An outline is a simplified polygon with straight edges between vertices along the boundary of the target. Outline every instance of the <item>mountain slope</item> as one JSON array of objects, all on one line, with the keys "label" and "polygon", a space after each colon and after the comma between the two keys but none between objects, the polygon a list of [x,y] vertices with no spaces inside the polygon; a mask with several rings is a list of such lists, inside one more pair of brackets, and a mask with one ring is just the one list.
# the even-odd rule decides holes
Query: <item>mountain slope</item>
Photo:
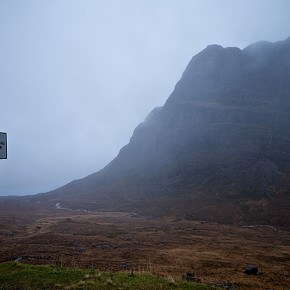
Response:
[{"label": "mountain slope", "polygon": [[174,214],[183,217],[241,223],[268,223],[289,226],[290,200],[289,196],[290,180],[290,38],[276,43],[260,42],[250,45],[242,50],[238,48],[226,48],[216,45],[211,45],[192,58],[179,82],[163,107],[155,108],[135,130],[129,143],[121,149],[117,157],[102,170],[83,179],[75,181],[57,190],[36,196],[34,200],[51,203],[58,202],[70,207],[91,209],[136,211],[148,215]]}]

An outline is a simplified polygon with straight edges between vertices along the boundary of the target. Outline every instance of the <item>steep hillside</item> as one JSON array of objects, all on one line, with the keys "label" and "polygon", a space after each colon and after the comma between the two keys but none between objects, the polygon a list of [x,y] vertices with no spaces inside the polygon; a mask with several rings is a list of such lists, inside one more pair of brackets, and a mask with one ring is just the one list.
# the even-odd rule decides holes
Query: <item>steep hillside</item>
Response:
[{"label": "steep hillside", "polygon": [[124,210],[149,215],[175,215],[180,217],[238,223],[267,224],[290,227],[290,37],[284,41],[275,43],[261,42],[250,45],[242,50],[238,48],[224,48],[218,45],[211,45],[193,57],[175,88],[163,107],[155,108],[135,130],[129,143],[121,149],[117,157],[102,170],[83,179],[74,181],[59,189],[45,194],[41,194],[31,199],[40,203],[52,205],[58,202],[66,207],[81,208],[92,210]]}]

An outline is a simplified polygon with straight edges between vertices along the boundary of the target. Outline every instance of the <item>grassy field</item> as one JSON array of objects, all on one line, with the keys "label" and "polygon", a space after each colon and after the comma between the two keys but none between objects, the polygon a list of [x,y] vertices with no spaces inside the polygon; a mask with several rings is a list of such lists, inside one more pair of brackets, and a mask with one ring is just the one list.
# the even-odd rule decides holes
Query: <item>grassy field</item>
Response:
[{"label": "grassy field", "polygon": [[[18,258],[24,263],[39,265],[53,265],[61,268],[63,273],[65,268],[76,269],[97,269],[103,272],[119,273],[133,268],[137,273],[149,273],[154,277],[172,277],[177,281],[181,280],[182,275],[191,272],[205,284],[244,290],[253,289],[261,289],[281,290],[289,289],[290,281],[290,233],[267,227],[246,227],[225,225],[187,220],[165,219],[151,219],[144,217],[131,217],[129,213],[107,212],[99,212],[91,213],[60,210],[53,210],[49,213],[31,211],[27,214],[19,210],[12,213],[8,211],[0,211],[0,289],[43,289],[56,288],[55,284],[60,284],[61,290],[68,286],[76,287],[78,283],[96,284],[95,289],[126,289],[125,284],[128,283],[127,289],[169,289],[175,285],[165,280],[161,283],[155,280],[150,286],[140,283],[140,287],[130,286],[136,278],[125,275],[129,280],[121,283],[115,280],[115,273],[112,278],[102,273],[101,278],[84,279],[85,275],[97,275],[86,271],[75,272],[71,275],[73,279],[65,283],[57,280],[60,275],[55,268],[49,271],[51,277],[55,279],[52,287],[41,272],[29,274],[24,273],[26,270],[1,263],[7,261],[13,261]],[[247,264],[257,265],[259,269],[258,275],[245,275],[244,271]],[[178,284],[175,289],[194,289],[192,284]],[[81,286],[85,289],[93,289],[93,286]],[[29,276],[28,285],[25,284],[25,278]],[[68,271],[64,277],[71,277]],[[39,284],[31,286],[31,282]],[[49,270],[45,269],[44,274]]]},{"label": "grassy field", "polygon": [[147,274],[136,274],[128,272],[115,272],[117,273],[102,272],[92,269],[66,268],[51,266],[38,266],[15,262],[6,262],[0,264],[0,289],[17,289],[21,290],[28,289],[109,289],[116,289],[133,290],[142,289],[147,290],[154,289],[189,289],[203,290],[210,289],[218,289],[211,286],[204,285],[191,282],[181,281],[177,282],[170,278],[163,278],[154,276]]}]

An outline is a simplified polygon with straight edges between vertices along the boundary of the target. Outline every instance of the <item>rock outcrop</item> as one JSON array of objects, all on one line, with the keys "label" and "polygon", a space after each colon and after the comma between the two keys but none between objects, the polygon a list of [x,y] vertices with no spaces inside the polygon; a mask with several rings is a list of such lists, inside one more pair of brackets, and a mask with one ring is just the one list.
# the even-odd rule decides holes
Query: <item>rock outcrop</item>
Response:
[{"label": "rock outcrop", "polygon": [[224,48],[218,45],[211,45],[193,57],[171,95],[163,106],[155,109],[150,113],[144,122],[137,126],[129,143],[121,149],[117,157],[102,170],[83,179],[75,181],[55,191],[37,196],[54,202],[86,204],[93,199],[95,207],[101,209],[111,209],[128,210],[150,215],[171,214],[183,215],[189,218],[209,219],[230,222],[241,222],[256,209],[256,225],[260,222],[285,223],[286,217],[282,215],[289,210],[290,163],[290,38],[283,41],[274,43],[260,42],[250,45],[242,50],[234,47]]}]

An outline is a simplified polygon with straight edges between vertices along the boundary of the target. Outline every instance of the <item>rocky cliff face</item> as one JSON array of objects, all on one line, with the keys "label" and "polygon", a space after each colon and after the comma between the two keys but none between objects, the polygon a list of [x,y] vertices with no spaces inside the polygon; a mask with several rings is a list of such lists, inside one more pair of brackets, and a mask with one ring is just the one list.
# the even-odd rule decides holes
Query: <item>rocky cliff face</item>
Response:
[{"label": "rocky cliff face", "polygon": [[[172,211],[177,208],[176,201],[181,198],[179,213],[183,211],[187,214],[197,217],[195,213],[225,202],[234,197],[238,200],[273,198],[280,192],[287,198],[286,190],[290,171],[290,37],[284,41],[275,43],[259,42],[251,45],[242,50],[238,48],[226,48],[216,45],[211,45],[192,58],[179,82],[163,107],[155,108],[135,130],[129,144],[123,147],[117,157],[101,171],[81,180],[75,181],[60,189],[46,195],[58,198],[64,196],[69,200],[71,193],[95,198],[107,196],[108,201],[101,204],[110,209],[110,195],[118,201],[120,208],[128,208],[132,210],[140,208],[148,212],[158,206],[160,212]],[[247,210],[233,207],[231,211],[247,213]],[[193,210],[198,200],[198,210]],[[267,206],[267,214],[271,210]]]},{"label": "rocky cliff face", "polygon": [[[290,140],[289,128],[290,114],[290,38],[283,42],[275,43],[260,42],[249,46],[243,50],[236,48],[226,48],[216,45],[211,45],[192,59],[174,90],[164,106],[153,110],[144,122],[137,127],[129,144],[122,149],[117,157],[109,166],[110,170],[116,170],[116,175],[123,174],[138,174],[166,175],[166,178],[184,178],[183,182],[201,183],[228,179],[226,183],[240,185],[243,178],[248,178],[244,183],[252,185],[244,187],[263,194],[260,188],[255,189],[255,179],[248,175],[260,164],[272,168],[264,179],[264,183],[274,184],[280,171],[284,172],[289,169],[290,153]],[[257,188],[261,182],[257,182]]]}]

